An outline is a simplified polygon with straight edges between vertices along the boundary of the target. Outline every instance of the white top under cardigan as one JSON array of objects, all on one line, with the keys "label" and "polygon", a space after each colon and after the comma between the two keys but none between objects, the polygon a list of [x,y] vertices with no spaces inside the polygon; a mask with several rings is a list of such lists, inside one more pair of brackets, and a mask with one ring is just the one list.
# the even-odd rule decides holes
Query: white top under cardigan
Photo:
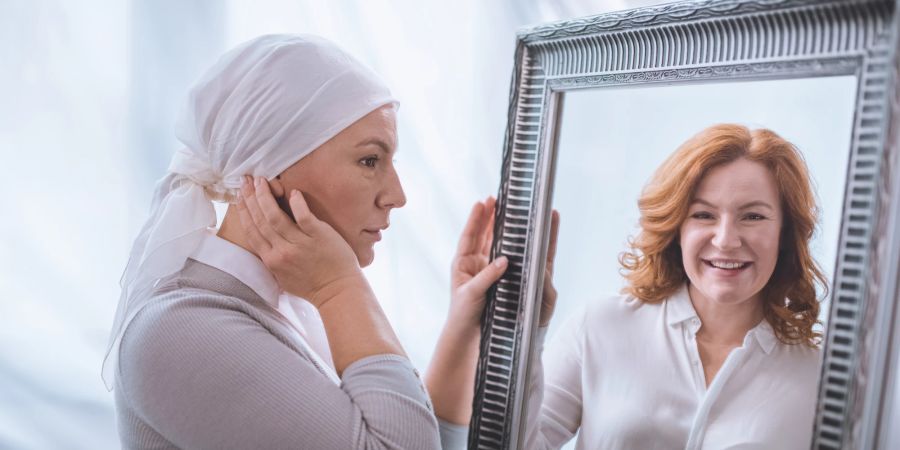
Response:
[{"label": "white top under cardigan", "polygon": [[283,292],[272,274],[259,258],[240,247],[210,232],[190,258],[223,271],[233,276],[256,292],[267,304],[283,316],[303,338],[301,342],[312,350],[314,357],[331,369],[329,374],[337,382],[337,377],[323,324],[316,308],[306,300]]},{"label": "white top under cardigan", "polygon": [[770,325],[765,320],[747,333],[742,346],[732,351],[708,388],[694,337],[701,326],[685,286],[673,296],[658,304],[644,303],[625,295],[594,301],[561,329],[543,356],[546,380],[544,385],[541,365],[536,367],[530,387],[531,395],[541,397],[540,410],[533,408],[528,414],[527,449],[559,448],[579,432],[576,449],[716,449],[804,449],[810,447],[820,368],[820,351],[803,345],[786,345],[777,340]]}]

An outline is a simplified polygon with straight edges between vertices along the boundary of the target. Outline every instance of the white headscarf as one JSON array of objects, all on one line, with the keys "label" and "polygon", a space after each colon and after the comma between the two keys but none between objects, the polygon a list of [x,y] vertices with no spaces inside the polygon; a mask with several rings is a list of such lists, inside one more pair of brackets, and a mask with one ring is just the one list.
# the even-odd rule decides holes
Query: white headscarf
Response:
[{"label": "white headscarf", "polygon": [[232,202],[236,201],[243,174],[273,178],[362,117],[382,106],[396,103],[389,90],[377,75],[327,40],[309,35],[267,35],[251,40],[226,53],[193,87],[176,126],[176,136],[186,146],[175,153],[165,176],[156,185],[150,215],[134,243],[121,283],[122,290],[101,375],[108,389],[112,390],[122,335],[137,312],[149,303],[153,289],[160,280],[180,270],[187,259],[197,248],[208,228],[217,226],[213,201]]}]

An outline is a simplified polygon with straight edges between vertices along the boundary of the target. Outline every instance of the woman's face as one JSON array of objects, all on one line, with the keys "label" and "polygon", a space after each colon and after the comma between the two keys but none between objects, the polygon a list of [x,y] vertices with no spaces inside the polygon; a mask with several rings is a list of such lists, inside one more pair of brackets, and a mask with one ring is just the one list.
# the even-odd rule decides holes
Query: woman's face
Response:
[{"label": "woman's face", "polygon": [[390,222],[389,216],[392,209],[401,207],[407,202],[393,163],[393,157],[397,147],[396,114],[393,106],[385,106],[370,113],[347,128],[290,167],[281,174],[278,179],[285,195],[296,189],[303,193],[311,211],[320,219],[332,226],[348,243],[356,255],[362,268],[368,265],[374,260],[374,244],[381,239],[381,231],[387,228]]},{"label": "woman's face", "polygon": [[688,215],[680,228],[680,241],[683,265],[690,281],[691,299],[724,304],[733,304],[759,300],[759,294],[770,278],[777,262],[780,235],[783,221],[779,193],[774,176],[764,165],[743,158],[733,162],[713,168],[702,179],[689,206]]}]

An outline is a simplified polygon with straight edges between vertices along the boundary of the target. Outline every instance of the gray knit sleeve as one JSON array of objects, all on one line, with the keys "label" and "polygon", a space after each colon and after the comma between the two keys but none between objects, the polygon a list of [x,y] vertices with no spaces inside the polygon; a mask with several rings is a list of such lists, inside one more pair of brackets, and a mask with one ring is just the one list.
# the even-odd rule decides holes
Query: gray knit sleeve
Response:
[{"label": "gray knit sleeve", "polygon": [[[535,356],[536,362],[531,363],[531,372],[530,374],[531,382],[526,393],[530,411],[539,410],[541,399],[537,390],[542,387],[543,377],[543,370],[540,364],[541,356],[548,327],[539,327],[533,341],[535,346]],[[468,442],[468,425],[460,425],[448,422],[439,418],[438,419],[440,438],[444,450],[461,450],[465,449]],[[529,413],[529,418],[533,415]]]},{"label": "gray knit sleeve", "polygon": [[438,418],[440,437],[443,450],[463,450],[466,448],[468,435],[468,425],[461,425],[448,422]]},{"label": "gray knit sleeve", "polygon": [[[420,379],[407,359],[396,355],[378,355],[356,361],[344,371],[341,385],[337,386],[318,371],[312,362],[292,348],[235,299],[210,295],[189,296],[155,303],[144,310],[131,324],[123,339],[117,383],[120,395],[136,417],[174,446],[184,448],[416,449],[440,449],[438,426]],[[142,447],[139,436],[122,437],[126,446]]]}]

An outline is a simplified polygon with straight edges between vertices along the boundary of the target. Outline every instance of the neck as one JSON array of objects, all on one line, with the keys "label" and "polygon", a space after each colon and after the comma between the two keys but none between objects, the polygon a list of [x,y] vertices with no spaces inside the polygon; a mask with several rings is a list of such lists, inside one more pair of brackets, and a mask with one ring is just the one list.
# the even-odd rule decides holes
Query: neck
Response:
[{"label": "neck", "polygon": [[237,211],[233,205],[229,205],[220,227],[217,233],[217,236],[243,248],[256,256],[256,252],[252,249],[247,240],[239,219]]},{"label": "neck", "polygon": [[763,318],[763,313],[761,301],[756,298],[733,304],[724,304],[713,301],[707,298],[692,285],[689,285],[689,292],[692,303],[702,323],[702,327],[697,334],[697,338],[713,344],[728,345],[741,345],[748,331],[757,326]]}]

